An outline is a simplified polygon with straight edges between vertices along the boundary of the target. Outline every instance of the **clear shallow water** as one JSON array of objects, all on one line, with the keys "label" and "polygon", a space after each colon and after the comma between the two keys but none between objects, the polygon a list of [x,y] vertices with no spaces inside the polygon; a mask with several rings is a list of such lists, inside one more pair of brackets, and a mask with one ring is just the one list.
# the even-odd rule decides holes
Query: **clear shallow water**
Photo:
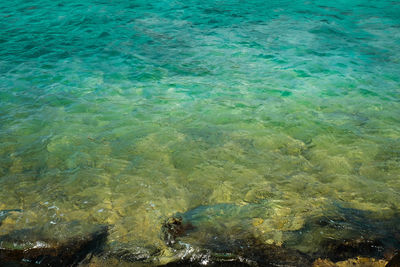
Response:
[{"label": "clear shallow water", "polygon": [[[108,243],[110,251],[122,249],[156,262],[167,262],[182,256],[166,245],[160,234],[162,223],[169,217],[201,207],[221,208],[226,216],[211,215],[206,222],[216,229],[238,228],[269,244],[285,245],[287,232],[303,229],[309,218],[334,213],[337,206],[366,212],[378,220],[384,220],[399,210],[400,198],[400,4],[395,1],[183,1],[117,1],[70,1],[64,4],[40,0],[0,2],[0,209],[23,209],[3,221],[0,231],[5,234],[12,230],[76,220],[111,225]],[[317,234],[291,245],[305,252],[318,251],[318,241],[328,237],[341,237],[344,232],[338,230],[325,234]]]}]

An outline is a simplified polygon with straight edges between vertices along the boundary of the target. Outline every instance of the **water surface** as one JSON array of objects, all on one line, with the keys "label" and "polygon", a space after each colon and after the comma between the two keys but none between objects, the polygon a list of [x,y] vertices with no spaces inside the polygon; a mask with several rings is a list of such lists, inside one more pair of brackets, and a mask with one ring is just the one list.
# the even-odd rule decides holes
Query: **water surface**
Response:
[{"label": "water surface", "polygon": [[316,1],[204,1],[192,0],[128,1],[72,0],[64,3],[46,0],[0,2],[0,210],[22,209],[3,220],[0,233],[5,234],[13,230],[77,220],[111,226],[107,246],[109,253],[122,249],[140,259],[154,263],[174,261],[183,255],[167,246],[160,233],[163,223],[169,217],[190,212],[186,216],[215,229],[237,229],[267,244],[287,245],[306,253],[318,251],[320,241],[329,238],[348,238],[365,231],[356,227],[350,234],[338,228],[324,234],[311,227],[305,238],[291,242],[287,234],[304,229],[312,218],[339,213],[344,210],[356,210],[382,222],[393,219],[399,211],[400,193],[400,3],[388,0]]}]

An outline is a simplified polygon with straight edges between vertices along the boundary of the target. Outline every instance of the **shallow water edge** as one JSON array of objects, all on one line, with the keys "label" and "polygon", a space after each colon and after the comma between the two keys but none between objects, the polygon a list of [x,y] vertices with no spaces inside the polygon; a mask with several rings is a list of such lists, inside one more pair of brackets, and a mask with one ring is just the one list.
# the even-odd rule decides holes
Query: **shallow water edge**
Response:
[{"label": "shallow water edge", "polygon": [[[90,225],[78,221],[14,231],[0,237],[0,262],[9,266],[105,266],[113,265],[124,266],[319,266],[358,266],[369,264],[365,266],[399,266],[400,262],[396,253],[400,247],[400,217],[398,213],[392,213],[383,220],[371,218],[371,214],[364,211],[337,207],[337,213],[331,216],[323,215],[308,219],[302,228],[294,231],[284,231],[285,243],[279,244],[266,242],[248,229],[240,229],[246,224],[217,227],[230,216],[248,212],[253,209],[258,209],[257,204],[245,205],[219,204],[211,206],[201,206],[165,220],[162,226],[160,236],[167,246],[164,251],[154,250],[150,253],[144,250],[140,253],[132,253],[131,248],[126,250],[121,246],[117,249],[110,248],[107,238],[110,227],[98,225]],[[340,230],[344,234],[339,238],[321,238],[324,232]],[[320,240],[313,251],[304,251],[304,245],[309,249],[311,239]],[[262,219],[254,219],[248,227],[256,229],[262,225]],[[1,211],[2,217],[9,213],[24,212],[20,210]]]}]

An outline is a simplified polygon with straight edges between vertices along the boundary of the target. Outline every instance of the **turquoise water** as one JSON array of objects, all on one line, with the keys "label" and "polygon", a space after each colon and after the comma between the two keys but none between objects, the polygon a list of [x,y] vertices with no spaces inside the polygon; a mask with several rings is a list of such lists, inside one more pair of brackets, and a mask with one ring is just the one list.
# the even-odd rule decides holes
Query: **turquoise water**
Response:
[{"label": "turquoise water", "polygon": [[172,216],[189,212],[199,207],[218,207],[227,213],[206,216],[207,227],[218,229],[238,228],[268,244],[289,245],[305,253],[317,252],[319,242],[325,238],[343,237],[344,233],[338,230],[324,234],[311,231],[308,238],[290,243],[286,233],[303,229],[311,218],[336,212],[335,207],[359,210],[378,220],[393,218],[400,208],[400,4],[396,1],[255,1],[87,1],[14,0],[0,2],[0,209],[22,209],[3,220],[0,233],[4,234],[13,230],[77,220],[111,226],[106,250],[111,254],[122,248],[142,260],[155,264],[171,262],[183,256],[181,252],[166,245],[160,234],[163,222]]}]

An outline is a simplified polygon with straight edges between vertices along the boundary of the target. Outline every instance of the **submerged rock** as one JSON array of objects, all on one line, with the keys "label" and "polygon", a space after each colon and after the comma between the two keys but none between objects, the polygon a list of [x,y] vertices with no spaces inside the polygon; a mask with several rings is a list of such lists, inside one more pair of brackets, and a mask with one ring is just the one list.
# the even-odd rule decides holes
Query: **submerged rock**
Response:
[{"label": "submerged rock", "polygon": [[315,267],[356,267],[354,266],[361,267],[383,267],[387,266],[387,261],[385,260],[379,260],[372,258],[365,258],[359,257],[354,259],[350,259],[343,261],[336,262],[336,263],[326,259],[318,259],[314,262],[312,266]]},{"label": "submerged rock", "polygon": [[387,267],[400,267],[400,252],[399,252],[392,258],[391,259],[386,266]]},{"label": "submerged rock", "polygon": [[361,239],[349,240],[328,240],[321,244],[320,253],[324,254],[330,259],[335,261],[340,260],[346,259],[358,256],[371,257],[375,257],[379,258],[383,257],[384,247],[383,243],[379,240],[368,239],[360,238]]},{"label": "submerged rock", "polygon": [[187,230],[193,230],[194,226],[189,222],[190,223],[183,223],[183,221],[182,217],[172,217],[167,220],[163,225],[162,230],[163,228],[163,237],[166,242],[169,246],[174,244],[176,240],[176,238],[185,234]]},{"label": "submerged rock", "polygon": [[22,210],[20,209],[9,209],[7,210],[1,210],[0,213],[0,226],[1,226],[4,219],[8,216],[14,212],[22,212]]},{"label": "submerged rock", "polygon": [[130,263],[131,266],[133,262],[134,263],[139,265],[152,264],[151,266],[155,265],[151,263],[157,262],[157,258],[160,254],[160,249],[152,244],[148,244],[139,242],[126,243],[113,242],[106,244],[101,254],[102,260],[109,261],[113,261],[116,259],[122,263]]},{"label": "submerged rock", "polygon": [[286,238],[285,243],[289,247],[298,249],[303,252],[315,258],[329,259],[335,262],[358,257],[370,257],[378,259],[382,259],[389,250],[397,250],[400,246],[400,240],[397,235],[400,231],[400,215],[395,211],[383,211],[379,214],[367,211],[349,208],[345,208],[337,204],[335,206],[327,210],[323,213],[307,218],[305,225],[302,229],[289,233],[290,238]]},{"label": "submerged rock", "polygon": [[6,235],[0,236],[0,262],[10,264],[15,264],[21,266],[27,266],[31,264],[48,265],[52,266],[56,265],[65,266],[69,266],[77,264],[89,253],[95,251],[103,244],[107,236],[108,227],[103,225],[86,225],[75,222],[69,223],[61,223],[57,225],[47,225],[39,227],[14,231]]},{"label": "submerged rock", "polygon": [[[194,228],[186,229],[180,227],[179,231],[171,230],[172,232],[181,234],[182,236],[176,235],[174,241],[166,240],[166,242],[178,252],[179,260],[168,264],[166,266],[222,266],[311,266],[311,260],[307,255],[303,254],[298,251],[287,248],[283,246],[272,245],[263,243],[250,235],[246,237],[245,235],[233,236],[228,230],[225,235],[212,232],[208,235],[198,234]],[[193,239],[184,238],[192,234],[194,234]],[[195,239],[198,241],[196,242],[187,243]],[[184,224],[178,219],[180,225]],[[171,226],[169,223],[163,227]],[[205,238],[200,241],[199,237]],[[171,238],[172,234],[167,237]],[[167,229],[164,231],[171,231]],[[172,227],[175,228],[174,224]]]},{"label": "submerged rock", "polygon": [[308,256],[298,251],[274,244],[268,244],[257,238],[253,234],[251,230],[254,226],[253,221],[249,219],[241,221],[236,218],[251,218],[251,214],[258,214],[263,210],[257,211],[258,205],[254,205],[240,206],[232,204],[219,204],[211,206],[201,206],[187,212],[168,219],[163,226],[163,236],[166,244],[174,249],[179,256],[179,261],[168,264],[167,266],[181,265],[182,266],[189,265],[194,266],[199,265],[222,266],[274,266],[278,265],[287,266],[310,266],[312,262]]},{"label": "submerged rock", "polygon": [[[253,204],[243,206],[231,204],[219,204],[210,206],[201,206],[170,218],[163,224],[163,236],[166,244],[176,251],[180,260],[173,263],[178,265],[193,264],[207,265],[220,264],[262,266],[310,266],[318,259],[326,259],[325,262],[319,261],[320,265],[329,264],[325,266],[349,266],[363,262],[364,266],[382,266],[384,254],[387,249],[399,248],[399,240],[393,237],[398,230],[399,217],[395,214],[385,215],[386,220],[382,220],[381,216],[364,211],[337,206],[335,210],[329,210],[326,215],[310,218],[306,222],[301,229],[293,231],[281,231],[283,243],[271,242],[254,230],[264,224],[264,220],[257,216],[268,211],[263,205]],[[338,264],[349,259],[356,259],[360,260],[352,260]],[[365,258],[376,259],[368,262]],[[390,262],[396,262],[395,258]]]}]

